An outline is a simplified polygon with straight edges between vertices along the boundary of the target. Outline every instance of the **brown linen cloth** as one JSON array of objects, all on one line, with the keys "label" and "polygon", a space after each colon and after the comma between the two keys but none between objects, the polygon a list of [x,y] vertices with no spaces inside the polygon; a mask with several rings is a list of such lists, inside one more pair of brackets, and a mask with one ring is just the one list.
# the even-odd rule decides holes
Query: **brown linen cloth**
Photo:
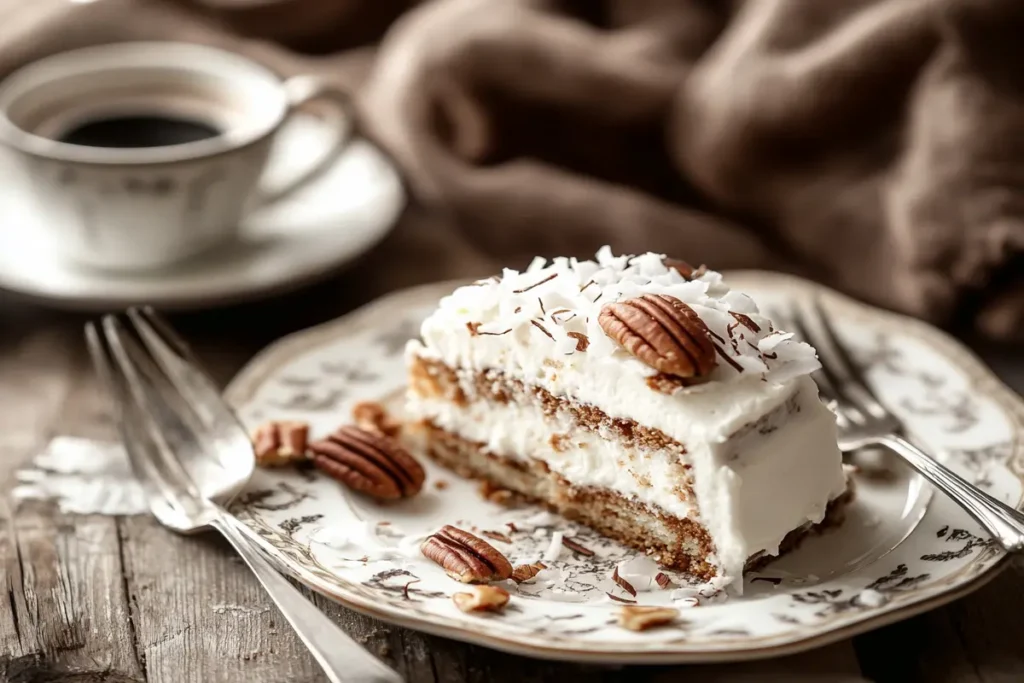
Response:
[{"label": "brown linen cloth", "polygon": [[[102,0],[86,6],[48,0],[0,0],[10,17],[0,29],[0,74],[30,58],[65,47],[111,40],[173,38],[222,44],[268,62],[284,73],[312,70],[359,89],[362,129],[393,153],[420,199],[441,205],[460,218],[462,250],[479,251],[515,266],[536,253],[587,255],[606,242],[621,251],[658,250],[717,268],[764,267],[801,272],[867,300],[944,324],[965,323],[995,339],[1024,339],[1024,72],[1020,71],[1024,7],[1018,0],[483,0],[388,0],[195,0],[191,6],[129,0]],[[374,60],[363,48],[390,25]]]}]

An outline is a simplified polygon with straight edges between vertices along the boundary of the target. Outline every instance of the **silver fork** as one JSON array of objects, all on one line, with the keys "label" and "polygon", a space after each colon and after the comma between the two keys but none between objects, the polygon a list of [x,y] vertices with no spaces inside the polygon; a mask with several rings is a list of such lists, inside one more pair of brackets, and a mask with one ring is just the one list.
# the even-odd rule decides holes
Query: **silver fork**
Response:
[{"label": "silver fork", "polygon": [[845,453],[868,446],[882,446],[902,457],[909,465],[976,519],[1007,552],[1016,552],[1024,549],[1024,515],[971,484],[927,454],[906,435],[901,421],[878,399],[865,380],[862,373],[846,347],[840,340],[819,301],[815,300],[810,306],[796,306],[778,315],[778,322],[816,348],[822,367],[814,375],[822,397],[833,405],[837,415],[839,446]]},{"label": "silver fork", "polygon": [[197,363],[183,340],[149,308],[129,310],[125,319],[107,315],[100,326],[88,322],[84,332],[96,370],[113,397],[120,430],[132,468],[147,497],[152,512],[162,524],[180,533],[191,533],[212,528],[222,533],[245,561],[333,683],[401,683],[401,677],[361,647],[278,573],[256,544],[246,526],[223,507],[245,486],[254,468],[254,453],[247,432],[221,397],[214,383]]}]

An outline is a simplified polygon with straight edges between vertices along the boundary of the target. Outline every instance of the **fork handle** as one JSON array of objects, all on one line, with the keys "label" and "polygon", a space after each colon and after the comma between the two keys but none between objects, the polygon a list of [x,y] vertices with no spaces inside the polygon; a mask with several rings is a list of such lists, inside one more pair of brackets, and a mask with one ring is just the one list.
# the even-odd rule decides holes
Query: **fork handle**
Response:
[{"label": "fork handle", "polygon": [[220,514],[210,522],[212,526],[222,533],[251,569],[283,615],[320,665],[331,683],[404,683],[398,674],[369,653],[343,631],[278,572],[242,528],[242,522],[226,511],[220,509]]},{"label": "fork handle", "polygon": [[918,472],[973,516],[1007,552],[1017,552],[1024,549],[1024,514],[999,501],[965,480],[930,456],[907,439],[899,435],[889,435],[878,438],[878,442],[898,454]]}]

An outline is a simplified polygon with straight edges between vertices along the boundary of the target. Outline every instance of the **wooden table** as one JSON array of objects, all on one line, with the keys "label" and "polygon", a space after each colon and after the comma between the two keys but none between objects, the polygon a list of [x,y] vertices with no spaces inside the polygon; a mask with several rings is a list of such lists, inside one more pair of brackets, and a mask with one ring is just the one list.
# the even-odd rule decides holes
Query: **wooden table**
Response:
[{"label": "wooden table", "polygon": [[[0,497],[0,681],[24,683],[38,681],[245,681],[249,683],[324,680],[316,665],[241,561],[214,535],[185,539],[166,531],[147,516],[119,518],[62,514],[45,503],[27,503],[14,510]],[[625,668],[572,665],[526,659],[386,625],[314,596],[315,601],[362,644],[413,681],[728,681],[863,681],[998,683],[1024,680],[1024,562],[1019,562],[974,595],[941,609],[813,652],[778,660],[724,666]],[[444,221],[415,208],[407,212],[395,234],[354,269],[323,285],[272,301],[213,312],[178,316],[174,320],[223,383],[258,350],[282,334],[332,318],[389,290],[435,279],[481,275],[494,271],[494,265],[460,241]],[[47,312],[0,294],[0,494],[10,488],[15,470],[56,434],[113,438],[112,420],[89,368],[80,335],[85,316]],[[982,354],[1013,387],[1024,392],[1024,359],[1005,350],[981,349]]]}]

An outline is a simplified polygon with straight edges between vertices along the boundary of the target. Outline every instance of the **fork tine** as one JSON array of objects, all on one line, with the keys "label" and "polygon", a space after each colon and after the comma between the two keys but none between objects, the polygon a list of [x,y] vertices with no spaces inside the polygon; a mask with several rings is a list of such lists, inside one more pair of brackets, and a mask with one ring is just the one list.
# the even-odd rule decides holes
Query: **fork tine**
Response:
[{"label": "fork tine", "polygon": [[[160,465],[158,478],[166,494],[168,488],[183,489],[195,498],[200,495],[195,483],[179,461],[154,415],[168,413],[167,406],[156,402],[153,390],[147,390],[144,377],[133,359],[142,356],[141,348],[124,333],[122,324],[114,316],[106,316],[103,320],[104,335],[127,387],[129,395],[137,408],[135,415],[144,430],[156,462]],[[175,507],[181,509],[181,498],[172,494],[171,499]]]},{"label": "fork tine", "polygon": [[[224,401],[213,379],[204,371],[185,341],[152,308],[130,308],[127,315],[139,336],[182,399],[188,410],[200,420],[207,431],[220,432],[225,425],[234,425],[238,431],[237,437],[244,436],[247,442],[249,437],[239,419]],[[214,425],[222,429],[212,430]]]},{"label": "fork tine", "polygon": [[152,499],[160,495],[167,503],[173,500],[155,466],[153,459],[140,452],[146,439],[137,431],[137,420],[133,419],[130,397],[123,381],[117,381],[119,376],[114,370],[111,364],[110,351],[93,322],[88,322],[85,326],[86,345],[101,385],[109,394],[130,466],[138,482]]},{"label": "fork tine", "polygon": [[134,307],[128,310],[130,316],[134,310],[135,315],[132,319],[143,318],[153,330],[179,356],[194,367],[201,368],[201,363],[185,339],[179,335],[166,319],[162,316],[151,306],[147,305],[140,307]]},{"label": "fork tine", "polygon": [[143,316],[139,309],[129,308],[127,312],[127,319],[149,353],[147,360],[152,360],[175,389],[175,401],[193,430],[198,434],[207,431],[214,419],[204,407],[205,403],[196,400],[194,385],[197,381],[194,373],[178,354],[178,348],[171,347]]},{"label": "fork tine", "polygon": [[[832,366],[832,371],[841,377],[839,386],[843,387],[845,395],[870,415],[881,418],[888,417],[888,411],[878,400],[863,378],[863,374],[844,343],[840,340],[828,315],[824,312],[819,298],[815,298],[813,305],[814,315],[822,331],[824,339],[830,350],[822,353],[831,353],[831,359],[828,364]],[[823,354],[823,367],[826,365]]]}]

